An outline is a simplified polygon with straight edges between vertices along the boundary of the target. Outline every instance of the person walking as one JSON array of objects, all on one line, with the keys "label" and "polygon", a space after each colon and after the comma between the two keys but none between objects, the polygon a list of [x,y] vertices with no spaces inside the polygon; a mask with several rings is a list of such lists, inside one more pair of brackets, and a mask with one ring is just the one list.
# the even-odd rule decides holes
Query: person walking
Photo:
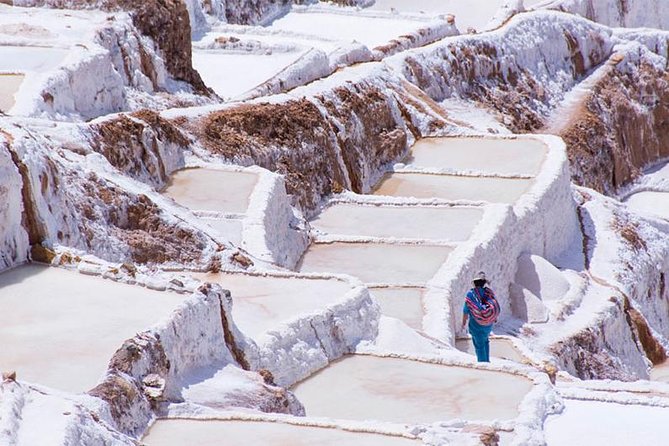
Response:
[{"label": "person walking", "polygon": [[469,319],[468,327],[475,350],[478,362],[489,362],[489,336],[492,330],[492,326],[496,322],[500,312],[500,308],[492,289],[486,286],[488,282],[486,278],[485,273],[482,271],[476,274],[473,280],[474,287],[467,292],[463,309],[462,328],[463,331]]}]

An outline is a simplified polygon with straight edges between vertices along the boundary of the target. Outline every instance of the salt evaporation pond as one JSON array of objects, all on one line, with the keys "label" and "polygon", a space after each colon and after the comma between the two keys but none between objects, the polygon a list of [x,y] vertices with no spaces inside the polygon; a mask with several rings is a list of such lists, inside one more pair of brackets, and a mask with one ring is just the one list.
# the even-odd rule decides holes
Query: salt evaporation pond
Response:
[{"label": "salt evaporation pond", "polygon": [[235,245],[240,246],[242,242],[243,224],[242,220],[238,219],[231,219],[221,218],[217,219],[209,218],[202,218],[200,219],[213,229],[226,240]]},{"label": "salt evaporation pond", "polygon": [[636,193],[627,198],[626,203],[632,210],[664,218],[669,218],[669,192],[644,191]]},{"label": "salt evaporation pond", "polygon": [[399,437],[344,431],[338,429],[298,426],[275,422],[228,421],[207,420],[206,421],[178,419],[180,420],[158,420],[150,429],[147,435],[142,439],[142,443],[148,446],[180,446],[187,445],[210,446],[219,446],[223,444],[246,444],[264,446],[310,446],[314,445],[329,446],[349,445],[354,446],[403,446],[420,445],[421,442]]},{"label": "salt evaporation pond", "polygon": [[333,205],[327,208],[315,219],[311,223],[312,227],[318,230],[329,234],[378,237],[387,237],[461,241],[468,239],[473,229],[482,218],[483,212],[482,208],[466,207],[370,206],[341,203]]},{"label": "salt evaporation pond", "polygon": [[193,49],[193,66],[200,73],[205,84],[212,89],[220,96],[228,99],[235,98],[265,82],[299,59],[304,52],[275,52],[271,54],[241,53],[229,53],[219,50],[203,50]]},{"label": "salt evaporation pond", "polygon": [[[505,359],[517,362],[523,362],[524,358],[509,339],[490,337],[490,356],[492,357]],[[475,356],[475,351],[471,339],[458,339],[455,344],[456,348],[461,351]]]},{"label": "salt evaporation pond", "polygon": [[412,32],[425,26],[425,22],[379,17],[367,17],[348,14],[338,14],[330,12],[310,11],[305,12],[293,11],[274,21],[269,29],[280,30],[296,34],[317,36],[318,39],[327,39],[345,42],[359,42],[371,49],[388,43],[395,38]]},{"label": "salt evaporation pond", "polygon": [[233,300],[233,319],[241,331],[254,338],[271,329],[275,329],[280,323],[285,322],[305,313],[323,312],[327,306],[342,299],[346,293],[352,289],[351,285],[345,281],[334,279],[314,279],[291,277],[259,276],[253,275],[220,273],[222,274],[192,274],[198,279],[219,283],[224,288],[230,290]]},{"label": "salt evaporation pond", "polygon": [[249,204],[249,198],[257,182],[258,177],[255,173],[198,168],[180,170],[174,173],[167,187],[163,190],[163,194],[173,199],[178,203],[192,210],[203,211],[213,211],[225,213],[245,213]]},{"label": "salt evaporation pond", "polygon": [[595,401],[584,401],[565,399],[565,410],[560,414],[548,417],[545,423],[546,442],[550,446],[563,446],[586,445],[590,446],[647,445],[659,446],[667,444],[666,424],[669,417],[669,408],[599,402]]},{"label": "salt evaporation pond", "polygon": [[656,365],[651,369],[650,375],[650,379],[654,381],[658,381],[662,382],[669,383],[669,361],[665,361],[664,363]]},{"label": "salt evaporation pond", "polygon": [[474,177],[447,175],[421,174],[411,173],[394,173],[385,176],[374,192],[375,195],[381,195],[403,197],[428,198],[438,198],[448,200],[461,200],[484,201],[498,203],[513,203],[529,189],[533,180],[525,179],[511,179],[491,177]]},{"label": "salt evaporation pond", "polygon": [[518,406],[532,386],[532,382],[523,377],[504,373],[451,366],[446,366],[393,358],[353,355],[337,361],[295,386],[292,390],[305,407],[307,416],[327,417],[336,419],[375,420],[402,423],[428,423],[456,418],[474,420],[493,420],[512,419],[518,416]]},{"label": "salt evaporation pond", "polygon": [[0,74],[0,111],[6,113],[15,105],[15,95],[24,79],[24,74]]},{"label": "salt evaporation pond", "polygon": [[40,73],[52,70],[61,64],[70,50],[65,49],[48,47],[20,46],[6,46],[0,45],[0,72],[36,72]]},{"label": "salt evaporation pond", "polygon": [[348,274],[359,278],[366,283],[400,284],[417,283],[422,284],[431,279],[446,260],[452,249],[452,247],[439,246],[363,243],[332,243],[330,244],[312,244],[305,253],[298,267],[300,272],[326,272]]},{"label": "salt evaporation pond", "polygon": [[458,138],[427,138],[417,141],[412,147],[405,163],[412,166],[438,168],[448,168],[457,171],[471,171],[493,173],[505,175],[519,174],[524,175],[534,175],[539,172],[546,155],[547,147],[543,142],[534,139],[524,138],[511,139],[462,137]]},{"label": "salt evaporation pond", "polygon": [[379,304],[383,315],[395,318],[402,321],[412,328],[418,330],[422,330],[422,321],[424,314],[422,299],[425,289],[423,288],[399,287],[388,287],[384,288],[371,288],[370,292]]},{"label": "salt evaporation pond", "polygon": [[175,293],[154,291],[138,286],[127,285],[58,268],[33,265],[27,265],[0,274],[0,370],[16,370],[19,379],[73,392],[81,392],[93,388],[105,373],[110,359],[123,342],[165,318],[183,301],[184,297]]}]

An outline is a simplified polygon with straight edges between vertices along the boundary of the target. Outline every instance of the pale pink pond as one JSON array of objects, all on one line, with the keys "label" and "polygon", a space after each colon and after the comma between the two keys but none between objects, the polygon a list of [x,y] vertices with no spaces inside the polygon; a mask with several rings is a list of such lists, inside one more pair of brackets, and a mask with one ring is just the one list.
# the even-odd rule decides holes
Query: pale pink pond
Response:
[{"label": "pale pink pond", "polygon": [[534,175],[538,173],[547,153],[547,146],[542,142],[534,139],[524,138],[509,139],[493,138],[453,137],[455,138],[427,138],[417,141],[411,149],[405,163],[413,166],[439,168],[449,168],[458,171],[472,171],[502,174],[513,174]]},{"label": "pale pink pond", "polygon": [[37,383],[72,392],[82,392],[93,388],[106,372],[109,360],[126,339],[164,319],[185,299],[177,293],[153,291],[139,286],[127,285],[58,268],[30,265],[16,268],[0,275],[0,370],[17,370],[18,379]]},{"label": "pale pink pond", "polygon": [[257,174],[245,172],[228,171],[200,168],[180,170],[174,173],[168,186],[163,190],[163,194],[173,199],[178,203],[194,211],[215,211],[227,213],[245,213],[249,204],[249,198],[257,182]]},{"label": "pale pink pond", "polygon": [[312,227],[327,234],[424,239],[459,241],[467,240],[476,224],[481,220],[483,213],[482,208],[468,207],[373,206],[349,204],[334,204],[327,208],[315,219],[311,223]]},{"label": "pale pink pond", "polygon": [[142,443],[148,446],[180,446],[191,445],[204,446],[239,445],[268,446],[310,446],[314,445],[329,446],[339,446],[343,445],[358,446],[419,446],[422,442],[399,437],[344,431],[336,429],[300,426],[281,423],[237,421],[221,421],[211,420],[203,421],[179,419],[177,420],[158,420],[150,429],[147,435],[142,439]]},{"label": "pale pink pond", "polygon": [[333,363],[292,388],[298,399],[304,404],[307,416],[326,417],[338,419],[375,420],[399,423],[429,423],[457,418],[469,420],[493,420],[512,419],[518,416],[518,406],[533,384],[526,378],[505,373],[417,362],[403,359],[353,355]]},{"label": "pale pink pond", "polygon": [[364,243],[332,243],[330,244],[312,244],[304,255],[297,269],[302,272],[326,272],[348,274],[357,277],[366,283],[401,284],[414,283],[424,283],[430,280],[447,259],[453,248],[441,246]]},{"label": "pale pink pond", "polygon": [[382,195],[402,197],[429,198],[438,198],[448,200],[463,200],[484,201],[496,203],[513,203],[522,195],[529,190],[533,180],[522,179],[491,178],[408,173],[393,173],[385,176],[374,191],[374,195]]}]

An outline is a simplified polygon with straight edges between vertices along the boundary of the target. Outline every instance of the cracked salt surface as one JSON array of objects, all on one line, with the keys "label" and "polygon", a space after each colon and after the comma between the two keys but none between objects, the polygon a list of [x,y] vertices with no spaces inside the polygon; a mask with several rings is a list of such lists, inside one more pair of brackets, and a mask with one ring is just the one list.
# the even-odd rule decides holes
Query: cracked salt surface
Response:
[{"label": "cracked salt surface", "polygon": [[383,315],[399,319],[408,325],[408,326],[417,330],[422,330],[422,321],[424,314],[422,299],[425,289],[421,288],[395,287],[390,287],[386,288],[371,288],[370,292],[379,305]]},{"label": "cracked salt surface", "polygon": [[518,174],[527,175],[534,175],[538,173],[547,153],[547,147],[543,142],[527,138],[508,139],[496,138],[427,138],[419,140],[413,146],[405,162],[407,165],[414,166],[436,168],[447,168],[459,171],[472,171],[485,172],[508,175]]},{"label": "cracked salt surface", "polygon": [[530,188],[534,180],[524,179],[489,178],[446,175],[403,173],[393,173],[385,176],[374,191],[374,195],[381,195],[401,197],[430,198],[438,198],[448,200],[460,200],[483,201],[498,203],[513,203]]},{"label": "cracked salt surface", "polygon": [[224,288],[230,290],[233,300],[233,318],[239,329],[250,337],[255,338],[271,329],[275,329],[280,323],[285,322],[307,313],[322,312],[325,307],[342,299],[345,294],[353,288],[350,283],[335,279],[312,279],[288,277],[257,276],[241,274],[199,274],[195,273],[194,276],[202,280],[219,283]]},{"label": "cracked salt surface", "polygon": [[6,113],[15,105],[15,94],[19,89],[24,79],[24,74],[0,74],[0,111]]},{"label": "cracked salt surface", "polygon": [[168,186],[163,190],[163,194],[173,199],[178,203],[195,211],[214,211],[226,213],[245,213],[249,204],[249,198],[258,180],[257,174],[252,173],[200,168],[180,170],[174,173]]},{"label": "cracked salt surface", "polygon": [[386,244],[366,243],[332,243],[330,244],[312,244],[305,253],[298,267],[300,272],[326,272],[348,274],[357,277],[366,283],[401,284],[423,284],[432,278],[447,259],[453,248],[441,246]]},{"label": "cracked salt surface", "polygon": [[29,264],[0,274],[0,337],[2,344],[0,351],[0,370],[17,370],[19,379],[73,392],[81,392],[93,388],[106,372],[108,361],[125,340],[146,329],[168,316],[184,300],[183,296],[174,293],[154,291],[142,287],[118,283],[57,268]]},{"label": "cracked salt surface", "polygon": [[377,237],[386,237],[459,241],[467,240],[470,236],[473,229],[483,216],[483,209],[470,207],[369,206],[342,203],[333,205],[327,208],[315,219],[311,223],[312,227],[325,233],[340,235],[355,235]]},{"label": "cracked salt surface", "polygon": [[149,446],[181,446],[189,444],[203,446],[218,446],[222,444],[239,444],[249,443],[254,445],[275,446],[305,446],[310,445],[337,446],[341,445],[364,446],[405,446],[421,444],[417,441],[403,438],[384,435],[342,431],[337,429],[301,426],[279,423],[239,421],[231,421],[165,420],[159,420],[151,428],[148,435],[141,441]]},{"label": "cracked salt surface", "polygon": [[299,400],[304,404],[307,416],[315,416],[341,419],[374,420],[403,423],[428,423],[456,418],[474,420],[490,420],[513,419],[519,415],[518,406],[533,384],[526,378],[510,374],[452,366],[447,366],[393,358],[353,355],[333,363],[299,384],[292,389]]}]

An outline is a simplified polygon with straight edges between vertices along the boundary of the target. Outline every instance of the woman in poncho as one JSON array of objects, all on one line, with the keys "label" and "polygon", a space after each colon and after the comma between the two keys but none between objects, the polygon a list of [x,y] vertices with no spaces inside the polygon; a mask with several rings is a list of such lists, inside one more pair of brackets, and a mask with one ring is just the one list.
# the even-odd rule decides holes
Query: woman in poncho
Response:
[{"label": "woman in poncho", "polygon": [[476,353],[478,362],[489,362],[489,337],[493,325],[497,320],[500,310],[499,305],[492,290],[486,286],[487,282],[484,272],[479,272],[473,279],[474,287],[467,292],[463,310],[462,327],[463,331],[469,318],[468,328],[472,339]]}]

